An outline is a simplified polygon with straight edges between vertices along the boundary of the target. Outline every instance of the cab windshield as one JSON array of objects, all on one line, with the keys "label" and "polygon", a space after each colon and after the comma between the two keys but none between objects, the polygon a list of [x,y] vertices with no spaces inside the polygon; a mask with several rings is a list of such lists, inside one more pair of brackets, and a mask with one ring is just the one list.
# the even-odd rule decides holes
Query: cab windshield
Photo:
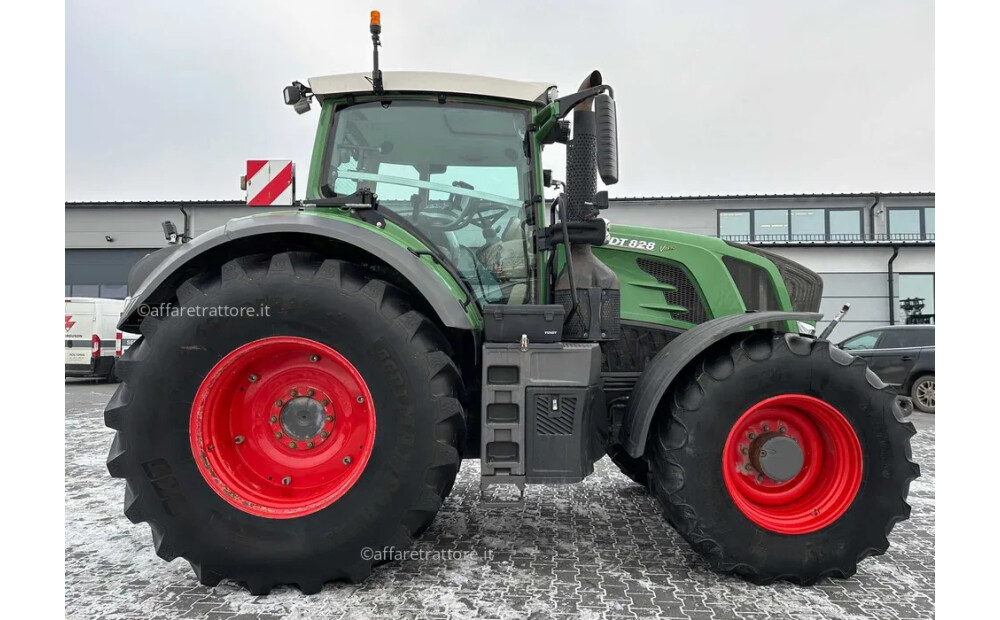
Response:
[{"label": "cab windshield", "polygon": [[362,103],[336,109],[326,160],[326,174],[323,191],[328,196],[350,195],[364,186],[377,194],[381,209],[389,209],[426,237],[457,270],[481,303],[524,303],[532,300],[531,279],[533,256],[530,243],[532,233],[524,218],[531,191],[530,161],[525,153],[527,114],[522,110],[481,105],[398,100]]}]

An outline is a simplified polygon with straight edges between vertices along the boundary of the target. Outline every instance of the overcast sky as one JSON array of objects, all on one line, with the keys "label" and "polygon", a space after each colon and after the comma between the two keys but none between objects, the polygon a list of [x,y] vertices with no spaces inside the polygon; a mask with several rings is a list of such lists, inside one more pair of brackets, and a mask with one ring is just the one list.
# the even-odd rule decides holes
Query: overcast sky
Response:
[{"label": "overcast sky", "polygon": [[634,2],[543,2],[536,0],[489,2],[372,0],[372,4],[330,1],[200,0],[196,2],[77,0],[66,3],[66,200],[243,199],[237,183],[248,158],[294,159],[303,188],[318,112],[299,116],[282,103],[281,89],[295,78],[371,70],[368,10],[382,10],[383,70],[437,70],[557,83],[563,94],[573,91],[590,69],[599,68],[615,90],[618,105],[621,182],[610,191],[616,196],[934,190],[934,6],[925,0],[833,0]]}]

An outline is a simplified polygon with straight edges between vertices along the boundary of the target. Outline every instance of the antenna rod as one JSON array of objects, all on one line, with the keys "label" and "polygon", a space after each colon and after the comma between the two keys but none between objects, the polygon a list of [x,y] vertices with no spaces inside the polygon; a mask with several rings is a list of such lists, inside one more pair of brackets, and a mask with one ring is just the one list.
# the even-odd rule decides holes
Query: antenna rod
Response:
[{"label": "antenna rod", "polygon": [[380,12],[376,10],[371,11],[370,31],[372,35],[373,49],[373,66],[372,79],[373,91],[377,94],[382,94],[384,90],[383,86],[382,75],[379,65],[378,49],[380,45],[380,40],[379,36],[381,31]]}]

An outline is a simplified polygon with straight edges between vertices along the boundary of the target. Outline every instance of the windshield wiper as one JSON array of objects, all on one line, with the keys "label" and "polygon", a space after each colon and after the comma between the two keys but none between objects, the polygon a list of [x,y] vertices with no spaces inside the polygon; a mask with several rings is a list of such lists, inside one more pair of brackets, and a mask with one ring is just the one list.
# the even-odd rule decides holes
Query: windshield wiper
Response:
[{"label": "windshield wiper", "polygon": [[312,199],[303,201],[302,206],[336,207],[347,209],[377,209],[379,205],[376,195],[367,187],[363,187],[358,189],[355,193],[348,195]]}]

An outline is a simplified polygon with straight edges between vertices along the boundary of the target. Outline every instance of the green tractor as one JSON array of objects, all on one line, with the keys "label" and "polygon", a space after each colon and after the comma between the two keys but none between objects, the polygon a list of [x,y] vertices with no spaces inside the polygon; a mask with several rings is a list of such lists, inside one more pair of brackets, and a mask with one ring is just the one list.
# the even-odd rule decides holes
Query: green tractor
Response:
[{"label": "green tractor", "polygon": [[[305,199],[298,210],[242,217],[184,243],[150,253],[133,268],[120,329],[143,335],[116,366],[122,382],[105,410],[106,425],[117,431],[107,460],[111,476],[126,479],[124,513],[133,523],[148,522],[157,554],[167,561],[183,556],[206,586],[229,578],[260,595],[283,583],[314,594],[328,581],[360,582],[371,573],[374,557],[399,557],[429,527],[452,488],[464,459],[480,459],[483,501],[503,497],[515,505],[527,486],[581,482],[605,454],[657,498],[669,523],[715,568],[764,584],[783,578],[799,584],[852,575],[860,559],[885,552],[891,527],[909,516],[908,485],[920,472],[909,456],[913,426],[903,420],[892,393],[862,362],[813,334],[823,286],[818,275],[792,261],[746,246],[674,231],[609,224],[600,216],[609,199],[597,186],[618,181],[614,92],[595,70],[574,93],[560,97],[552,84],[437,73],[379,71],[379,22],[373,13],[374,70],[369,74],[329,75],[286,87],[284,99],[300,113],[318,105],[319,119]],[[565,143],[565,183],[543,167],[543,150]],[[562,190],[552,201],[543,198],[546,187]]]}]

